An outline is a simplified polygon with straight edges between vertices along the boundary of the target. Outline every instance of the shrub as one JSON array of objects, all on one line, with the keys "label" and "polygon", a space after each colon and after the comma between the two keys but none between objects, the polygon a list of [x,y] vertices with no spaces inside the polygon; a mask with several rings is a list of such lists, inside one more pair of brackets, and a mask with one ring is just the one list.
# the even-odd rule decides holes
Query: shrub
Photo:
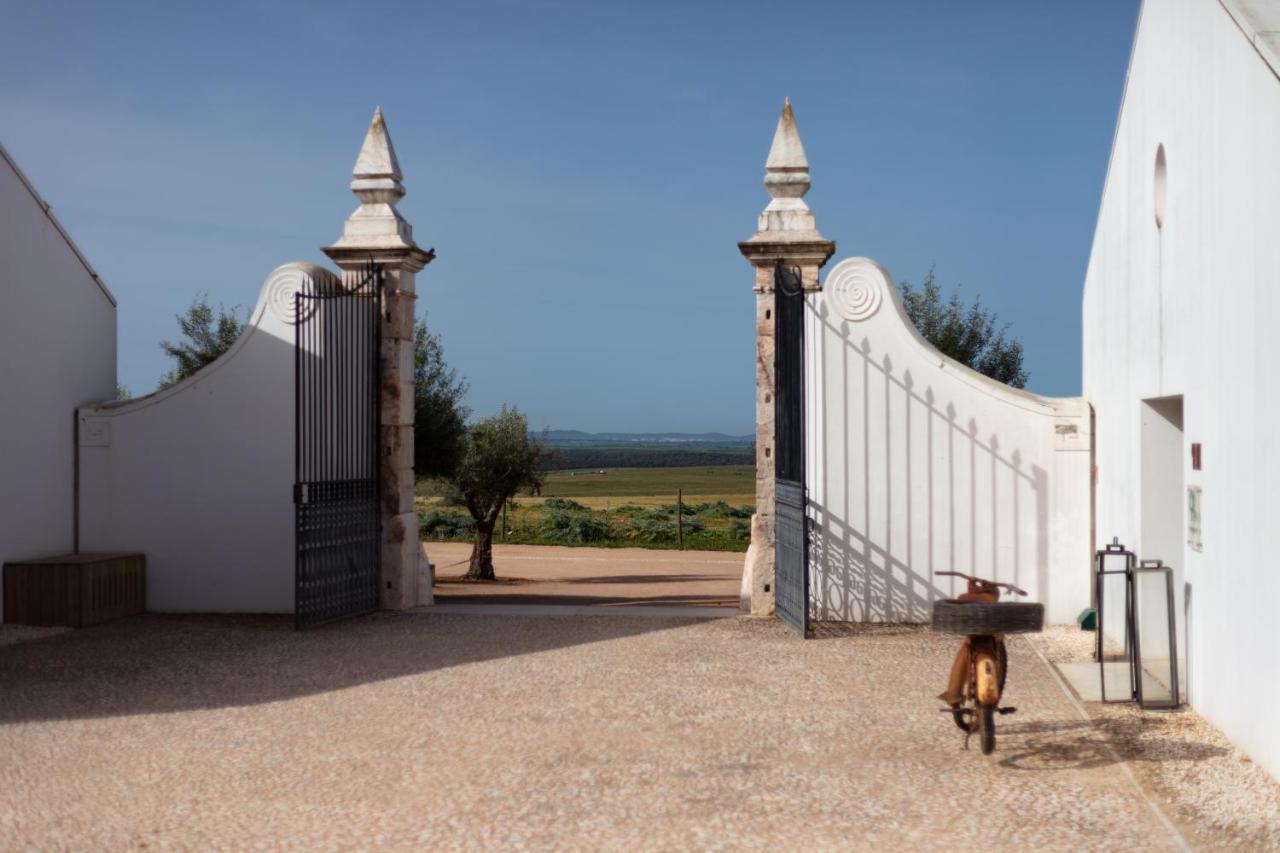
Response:
[{"label": "shrub", "polygon": [[567,544],[581,544],[602,541],[609,536],[609,527],[605,522],[590,515],[570,513],[558,510],[554,510],[545,514],[539,525],[538,531],[541,538],[546,541]]},{"label": "shrub", "polygon": [[636,513],[633,520],[637,522],[670,523],[674,523],[671,517],[672,514],[661,508],[648,508]]},{"label": "shrub", "polygon": [[470,536],[474,530],[474,521],[466,514],[437,509],[433,509],[420,515],[420,534],[425,538],[431,539],[452,538],[463,536]]},{"label": "shrub", "polygon": [[[659,514],[649,513],[635,518],[625,533],[628,538],[645,542],[670,542],[678,539],[678,529],[676,521]],[[704,523],[695,519],[684,521],[683,528],[686,537],[705,531],[706,527]]]},{"label": "shrub", "polygon": [[589,510],[586,506],[570,499],[558,497],[548,497],[544,502],[544,507],[550,511],[566,511],[581,512]]},{"label": "shrub", "polygon": [[751,535],[751,526],[749,522],[738,518],[732,520],[729,529],[729,536],[736,540],[749,540]]}]

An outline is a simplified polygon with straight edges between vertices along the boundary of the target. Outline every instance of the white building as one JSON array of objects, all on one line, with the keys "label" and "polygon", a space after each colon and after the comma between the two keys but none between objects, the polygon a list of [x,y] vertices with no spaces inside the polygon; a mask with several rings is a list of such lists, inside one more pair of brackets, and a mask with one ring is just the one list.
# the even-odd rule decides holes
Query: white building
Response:
[{"label": "white building", "polygon": [[0,562],[69,553],[76,547],[75,438],[75,409],[83,403],[114,398],[116,381],[116,301],[8,153],[0,145],[0,338],[5,356],[0,362],[0,507]]},{"label": "white building", "polygon": [[1146,0],[1142,7],[1088,269],[1084,297],[1084,394],[1094,407],[1097,473],[1095,523],[1098,546],[1116,536],[1142,559],[1160,558],[1174,569],[1184,698],[1275,775],[1280,776],[1280,663],[1274,655],[1280,572],[1271,564],[1280,554],[1280,452],[1271,394],[1280,351],[1280,3],[1273,0]]}]

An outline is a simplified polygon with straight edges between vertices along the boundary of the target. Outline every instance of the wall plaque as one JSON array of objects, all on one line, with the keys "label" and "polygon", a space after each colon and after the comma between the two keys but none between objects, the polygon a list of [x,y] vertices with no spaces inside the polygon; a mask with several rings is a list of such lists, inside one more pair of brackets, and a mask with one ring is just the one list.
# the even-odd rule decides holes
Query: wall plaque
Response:
[{"label": "wall plaque", "polygon": [[1187,543],[1194,550],[1198,552],[1202,551],[1202,491],[1200,486],[1188,486],[1187,491],[1188,506],[1187,523]]}]

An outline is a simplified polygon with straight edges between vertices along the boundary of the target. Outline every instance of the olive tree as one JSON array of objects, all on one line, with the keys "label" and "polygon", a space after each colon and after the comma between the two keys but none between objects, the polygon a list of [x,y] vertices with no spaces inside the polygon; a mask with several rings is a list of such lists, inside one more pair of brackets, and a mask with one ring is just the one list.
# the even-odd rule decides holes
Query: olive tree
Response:
[{"label": "olive tree", "polygon": [[443,348],[439,336],[430,332],[425,319],[420,319],[415,323],[413,342],[414,346],[415,472],[417,477],[450,477],[457,469],[465,448],[466,420],[470,412],[461,402],[468,389],[467,383],[445,362]]},{"label": "olive tree", "polygon": [[1023,368],[1023,349],[1020,341],[1005,337],[1010,324],[997,326],[997,315],[984,309],[979,297],[966,307],[957,287],[946,300],[931,268],[918,288],[905,281],[899,285],[905,310],[921,335],[942,353],[985,375],[1016,388],[1024,388],[1030,376]]},{"label": "olive tree", "polygon": [[160,345],[162,350],[176,362],[175,367],[163,376],[160,383],[161,388],[170,386],[192,375],[230,349],[243,331],[246,323],[237,316],[235,309],[227,310],[220,306],[215,310],[210,304],[207,295],[199,294],[186,311],[176,317],[183,339],[176,342],[162,341]]},{"label": "olive tree", "polygon": [[466,579],[491,580],[495,578],[492,553],[493,532],[504,504],[522,489],[540,488],[543,480],[546,453],[544,442],[530,437],[526,417],[515,408],[504,406],[498,414],[473,423],[467,430],[463,455],[452,482],[475,523],[475,540]]}]

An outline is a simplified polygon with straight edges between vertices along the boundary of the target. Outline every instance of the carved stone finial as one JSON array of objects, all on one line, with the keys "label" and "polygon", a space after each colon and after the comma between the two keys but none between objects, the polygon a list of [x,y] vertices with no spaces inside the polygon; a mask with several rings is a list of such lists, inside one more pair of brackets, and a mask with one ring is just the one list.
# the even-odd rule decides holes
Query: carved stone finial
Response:
[{"label": "carved stone finial", "polygon": [[392,203],[406,195],[401,180],[403,176],[380,107],[377,107],[356,162],[353,172],[354,180],[351,185],[353,192],[364,202],[384,201]]},{"label": "carved stone finial", "polygon": [[833,250],[833,245],[818,232],[814,215],[803,198],[811,186],[808,161],[800,135],[789,98],[784,101],[767,160],[764,184],[772,198],[759,217],[757,233],[739,246],[746,255],[767,264],[774,257],[800,257],[796,253],[799,244],[808,244],[804,250],[823,255],[819,263],[825,262]]},{"label": "carved stone finial", "polygon": [[807,205],[801,200],[810,187],[809,166],[789,98],[785,102],[777,125],[766,165],[765,185],[773,200],[767,209],[774,210],[808,210]]},{"label": "carved stone finial", "polygon": [[351,189],[362,204],[348,219],[342,235],[331,249],[416,249],[412,234],[412,228],[401,216],[394,205],[405,195],[400,167],[380,106],[375,112],[355,164]]}]

